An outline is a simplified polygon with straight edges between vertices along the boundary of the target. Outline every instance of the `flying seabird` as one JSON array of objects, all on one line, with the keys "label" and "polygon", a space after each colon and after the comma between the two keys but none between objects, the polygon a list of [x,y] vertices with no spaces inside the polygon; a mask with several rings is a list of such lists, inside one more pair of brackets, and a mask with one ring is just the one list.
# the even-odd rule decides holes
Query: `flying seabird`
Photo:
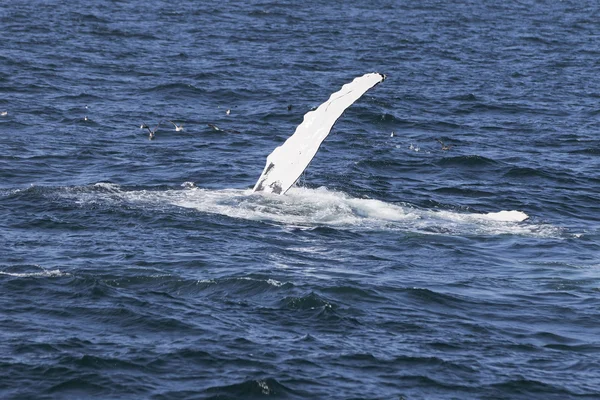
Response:
[{"label": "flying seabird", "polygon": [[453,146],[454,145],[445,145],[444,142],[439,139],[436,139],[437,142],[441,144],[442,148],[440,148],[444,151],[450,150]]},{"label": "flying seabird", "polygon": [[176,131],[182,131],[184,130],[183,125],[184,124],[178,125],[172,121],[168,120],[170,121],[167,121],[174,125]]},{"label": "flying seabird", "polygon": [[155,136],[155,132],[159,129],[158,128],[163,121],[160,121],[152,131],[147,124],[143,123],[140,127],[142,129],[146,128],[149,132],[149,140],[153,140]]}]

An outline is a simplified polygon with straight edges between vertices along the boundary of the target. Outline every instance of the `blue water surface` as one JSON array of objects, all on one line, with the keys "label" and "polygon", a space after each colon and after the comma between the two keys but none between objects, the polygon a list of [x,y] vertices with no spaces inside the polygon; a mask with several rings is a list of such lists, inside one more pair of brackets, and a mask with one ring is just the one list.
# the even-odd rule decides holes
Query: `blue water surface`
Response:
[{"label": "blue water surface", "polygon": [[[600,38],[598,2],[572,0],[317,2],[275,1],[14,1],[0,4],[0,397],[4,399],[259,399],[600,399]],[[349,81],[368,72],[385,73],[388,77],[345,112],[296,186],[285,196],[250,193],[271,151],[291,135],[304,116]],[[150,142],[144,122],[153,129],[163,121]]]}]

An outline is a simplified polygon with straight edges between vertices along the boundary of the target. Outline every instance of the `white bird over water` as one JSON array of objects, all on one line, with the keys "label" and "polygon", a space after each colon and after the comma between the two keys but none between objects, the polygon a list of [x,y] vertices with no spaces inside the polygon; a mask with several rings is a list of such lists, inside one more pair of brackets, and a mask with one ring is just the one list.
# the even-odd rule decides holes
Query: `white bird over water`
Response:
[{"label": "white bird over water", "polygon": [[184,130],[183,125],[183,124],[178,125],[172,121],[168,120],[170,121],[167,121],[174,125],[176,131],[182,131]]}]

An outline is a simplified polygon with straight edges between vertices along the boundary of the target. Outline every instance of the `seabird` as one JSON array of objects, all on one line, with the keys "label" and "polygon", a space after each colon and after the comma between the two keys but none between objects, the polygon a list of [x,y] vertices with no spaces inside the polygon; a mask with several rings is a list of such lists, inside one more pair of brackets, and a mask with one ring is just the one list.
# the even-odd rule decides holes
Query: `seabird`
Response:
[{"label": "seabird", "polygon": [[290,111],[291,111],[293,107],[290,103],[287,107],[287,110]]},{"label": "seabird", "polygon": [[393,133],[392,131],[390,137],[394,137],[395,135],[394,131]]},{"label": "seabird", "polygon": [[178,125],[172,121],[168,120],[170,121],[167,121],[174,125],[176,131],[182,131],[184,130],[183,125],[184,124]]},{"label": "seabird", "polygon": [[445,145],[444,142],[439,139],[436,139],[437,142],[441,144],[442,148],[440,148],[444,151],[450,150],[453,146],[454,145]]},{"label": "seabird", "polygon": [[230,115],[231,111],[230,109],[227,109],[226,112],[227,115]]},{"label": "seabird", "polygon": [[161,120],[152,131],[147,124],[143,123],[140,127],[142,129],[146,128],[149,132],[149,140],[153,140],[155,136],[155,133],[162,122]]},{"label": "seabird", "polygon": [[6,111],[2,111],[1,113],[0,111],[0,116],[7,116],[8,114],[8,112]]},{"label": "seabird", "polygon": [[234,130],[226,130],[222,129],[215,125],[210,123],[206,125],[208,126],[213,129],[213,130],[222,132],[227,133],[234,133],[238,134],[241,132]]},{"label": "seabird", "polygon": [[207,126],[211,127],[213,130],[218,131],[223,131],[220,128],[213,124],[209,124],[211,123],[207,124]]}]

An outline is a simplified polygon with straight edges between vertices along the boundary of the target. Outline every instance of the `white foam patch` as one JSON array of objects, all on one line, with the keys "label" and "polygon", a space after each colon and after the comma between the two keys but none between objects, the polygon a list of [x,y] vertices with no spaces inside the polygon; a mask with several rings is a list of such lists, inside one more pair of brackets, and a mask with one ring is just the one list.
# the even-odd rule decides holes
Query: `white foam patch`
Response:
[{"label": "white foam patch", "polygon": [[286,227],[309,228],[324,226],[344,229],[365,230],[397,230],[428,234],[473,235],[491,235],[508,234],[532,236],[562,237],[561,229],[547,224],[537,224],[525,220],[529,217],[521,211],[507,210],[489,213],[469,213],[422,209],[402,203],[389,203],[373,199],[354,198],[344,193],[328,190],[324,188],[314,189],[294,187],[284,196],[265,193],[254,193],[250,190],[229,189],[217,190],[202,189],[188,184],[183,189],[160,191],[121,191],[111,184],[102,184],[102,190],[67,190],[64,195],[75,197],[75,201],[81,203],[103,203],[151,208],[180,207],[198,210],[199,212],[215,214],[247,220],[281,224]]},{"label": "white foam patch", "polygon": [[24,277],[55,277],[70,276],[70,274],[63,272],[58,269],[54,270],[44,270],[40,272],[34,272],[18,273],[12,272],[0,271],[0,275],[4,275],[23,278]]},{"label": "white foam patch", "polygon": [[273,279],[268,279],[267,282],[269,284],[276,287],[280,287],[284,285],[284,283]]},{"label": "white foam patch", "polygon": [[274,279],[268,279],[266,280],[249,277],[239,277],[233,279],[246,281],[261,282],[265,282],[270,285],[272,286],[279,287],[284,285],[284,283],[276,280]]},{"label": "white foam patch", "polygon": [[494,221],[505,222],[521,222],[529,218],[529,216],[523,212],[514,210],[512,211],[504,211],[494,212],[488,213],[483,215],[482,218],[487,219]]},{"label": "white foam patch", "polygon": [[274,222],[301,227],[325,226],[340,227],[381,227],[391,222],[408,220],[418,218],[412,211],[400,206],[386,203],[376,200],[351,198],[341,193],[320,189],[315,190],[307,189],[293,188],[284,196],[235,190],[210,191],[200,189],[172,203],[179,206],[196,209],[200,211],[226,215],[231,217],[252,220]]},{"label": "white foam patch", "polygon": [[521,222],[529,218],[529,216],[523,212],[519,211],[507,211],[503,210],[498,212],[482,213],[463,214],[451,212],[443,211],[438,212],[450,220],[460,221],[461,220],[483,221],[506,222]]},{"label": "white foam patch", "polygon": [[119,185],[111,183],[105,182],[101,182],[94,184],[94,187],[100,188],[115,192],[120,190],[120,189]]}]

